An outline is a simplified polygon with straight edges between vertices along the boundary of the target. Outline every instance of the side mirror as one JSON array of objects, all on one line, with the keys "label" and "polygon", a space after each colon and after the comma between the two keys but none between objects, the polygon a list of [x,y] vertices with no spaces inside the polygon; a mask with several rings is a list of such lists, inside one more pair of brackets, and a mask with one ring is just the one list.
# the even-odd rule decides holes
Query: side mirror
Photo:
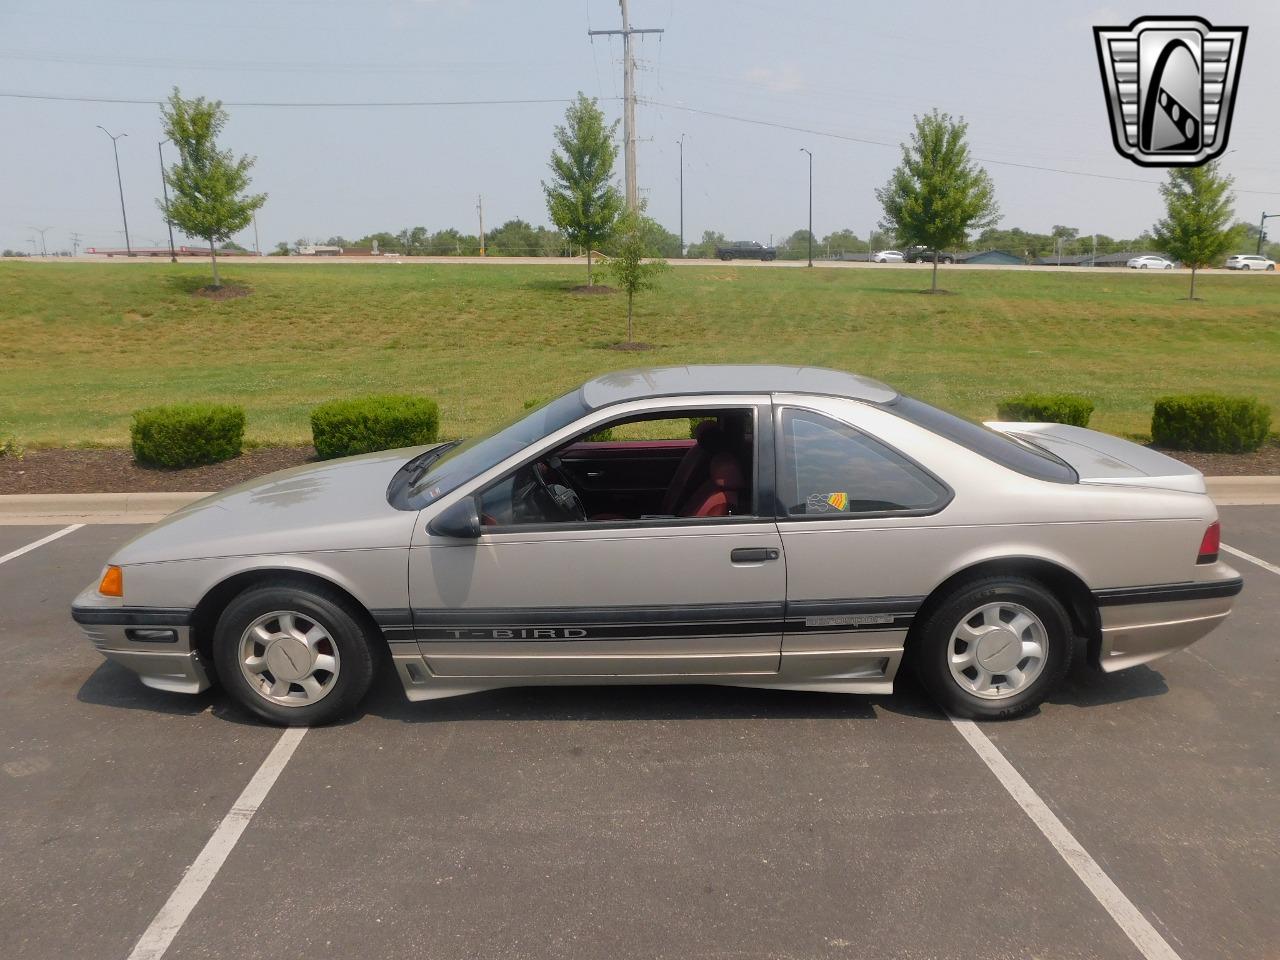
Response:
[{"label": "side mirror", "polygon": [[482,525],[474,497],[467,497],[451,506],[438,515],[428,526],[428,533],[458,539],[478,539],[482,532]]}]

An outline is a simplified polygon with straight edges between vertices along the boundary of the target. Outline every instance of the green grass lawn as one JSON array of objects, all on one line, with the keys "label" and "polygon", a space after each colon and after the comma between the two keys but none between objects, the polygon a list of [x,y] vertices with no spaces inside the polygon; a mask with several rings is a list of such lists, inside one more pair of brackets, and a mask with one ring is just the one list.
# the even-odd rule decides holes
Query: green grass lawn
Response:
[{"label": "green grass lawn", "polygon": [[1280,414],[1280,276],[1214,276],[1198,281],[1202,302],[1186,303],[1187,277],[1157,273],[946,271],[941,281],[953,296],[922,296],[928,273],[904,270],[769,269],[723,266],[672,269],[658,290],[637,298],[637,338],[655,345],[648,353],[623,353],[608,349],[624,332],[625,302],[621,296],[580,296],[566,292],[585,272],[568,266],[403,265],[225,265],[226,280],[252,286],[252,296],[223,302],[194,298],[190,292],[208,280],[207,266],[156,264],[77,264],[0,262],[0,436],[12,432],[27,446],[127,444],[130,411],[145,405],[191,400],[235,402],[246,407],[249,439],[264,442],[306,442],[309,407],[330,398],[380,392],[422,393],[438,399],[444,436],[467,435],[519,410],[526,399],[549,396],[603,371],[633,366],[692,363],[763,362],[828,366],[865,373],[969,417],[992,417],[998,398],[1028,390],[1077,391],[1096,400],[1093,426],[1116,433],[1146,433],[1152,399],[1165,393],[1211,390],[1260,397]]}]

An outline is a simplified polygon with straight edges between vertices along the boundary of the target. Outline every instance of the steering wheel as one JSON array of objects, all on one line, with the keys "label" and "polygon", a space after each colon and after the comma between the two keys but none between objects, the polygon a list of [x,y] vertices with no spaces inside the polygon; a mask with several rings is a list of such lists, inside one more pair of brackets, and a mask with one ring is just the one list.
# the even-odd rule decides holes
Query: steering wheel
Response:
[{"label": "steering wheel", "polygon": [[[548,502],[568,519],[584,521],[589,519],[587,512],[575,490],[567,481],[562,462],[557,456],[552,455],[532,466],[531,472],[538,486]],[[558,483],[550,483],[544,474],[544,470]]]}]

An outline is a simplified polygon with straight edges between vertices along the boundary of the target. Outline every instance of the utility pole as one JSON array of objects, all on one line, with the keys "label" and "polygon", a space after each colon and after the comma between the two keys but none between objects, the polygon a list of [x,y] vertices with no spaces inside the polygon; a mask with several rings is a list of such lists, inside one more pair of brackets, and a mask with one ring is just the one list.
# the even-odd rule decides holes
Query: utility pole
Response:
[{"label": "utility pole", "polygon": [[168,206],[169,202],[167,192],[167,182],[165,175],[163,156],[162,148],[163,144],[171,142],[168,138],[164,139],[157,144],[162,181],[162,189],[164,202],[166,213],[166,222],[168,229],[169,246],[171,257],[171,263],[177,263],[173,235],[172,221],[168,217]]},{"label": "utility pole", "polygon": [[679,180],[679,206],[680,216],[679,220],[680,248],[680,257],[685,257],[684,234],[683,199],[683,142],[686,135],[682,132],[678,145],[680,149],[679,155],[680,159]]},{"label": "utility pole", "polygon": [[255,256],[260,257],[261,255],[259,244],[258,226],[256,216],[256,210],[253,214],[254,240],[254,244]]},{"label": "utility pole", "polygon": [[112,140],[118,185],[127,255],[132,256],[131,246],[128,233],[127,218],[123,194],[123,190],[118,157],[118,139],[125,137],[128,134],[113,135],[101,125],[95,125],[100,129]]},{"label": "utility pole", "polygon": [[39,228],[32,227],[31,229],[35,232],[40,234],[40,250],[42,258],[47,258],[47,248],[45,240],[45,236],[48,230],[52,229],[51,227]]},{"label": "utility pole", "polygon": [[1090,267],[1096,266],[1097,233],[1092,236],[1092,249],[1090,261]]},{"label": "utility pole", "polygon": [[479,221],[480,256],[485,257],[485,235],[483,217],[482,196],[478,194],[476,208],[478,213]]},{"label": "utility pole", "polygon": [[1262,246],[1265,236],[1265,223],[1267,219],[1276,218],[1280,218],[1280,214],[1268,214],[1263,212],[1260,219],[1258,240],[1256,254],[1261,256],[1262,250]]},{"label": "utility pole", "polygon": [[800,150],[808,154],[809,162],[809,202],[808,231],[808,268],[813,266],[812,250],[813,244],[812,215],[812,173],[813,153],[808,149],[801,146]]},{"label": "utility pole", "polygon": [[622,30],[588,30],[589,36],[604,35],[619,35],[623,37],[624,67],[624,169],[626,203],[629,210],[634,211],[638,209],[638,193],[636,181],[635,156],[636,133],[635,126],[635,95],[634,76],[635,66],[632,44],[632,34],[662,34],[664,30],[651,28],[647,29],[634,28],[630,26],[627,0],[619,0],[622,22]]},{"label": "utility pole", "polygon": [[78,256],[78,252],[81,236],[78,232],[72,231],[70,234],[72,245],[72,256],[74,257]]}]

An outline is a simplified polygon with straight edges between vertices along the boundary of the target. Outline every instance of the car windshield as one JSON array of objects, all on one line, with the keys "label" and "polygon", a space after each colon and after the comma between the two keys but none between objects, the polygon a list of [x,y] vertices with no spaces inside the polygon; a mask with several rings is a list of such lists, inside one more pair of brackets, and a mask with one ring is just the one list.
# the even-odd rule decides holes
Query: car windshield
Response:
[{"label": "car windshield", "polygon": [[489,469],[531,444],[579,419],[591,409],[582,400],[580,389],[574,391],[519,415],[486,434],[459,443],[430,465],[430,471],[410,484],[405,496],[409,509],[421,509],[473,477]]}]

